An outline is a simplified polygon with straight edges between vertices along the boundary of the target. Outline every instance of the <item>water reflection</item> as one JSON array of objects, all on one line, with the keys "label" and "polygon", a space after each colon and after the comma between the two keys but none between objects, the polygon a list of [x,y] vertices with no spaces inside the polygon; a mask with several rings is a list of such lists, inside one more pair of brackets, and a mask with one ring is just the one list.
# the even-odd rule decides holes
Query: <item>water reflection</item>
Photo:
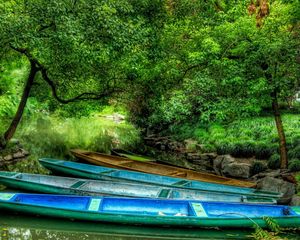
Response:
[{"label": "water reflection", "polygon": [[1,212],[0,221],[0,239],[3,240],[53,240],[57,239],[64,240],[92,240],[96,239],[109,240],[132,240],[143,239],[147,240],[156,239],[224,239],[249,239],[250,232],[245,230],[241,231],[231,230],[201,229],[187,229],[175,228],[177,229],[138,226],[112,224],[108,224],[89,222],[83,222],[49,218],[35,217],[17,215],[13,215]]},{"label": "water reflection", "polygon": [[[1,210],[0,221],[0,240],[73,240],[141,240],[168,239],[172,240],[199,239],[252,239],[251,236],[252,231],[246,230],[234,230],[230,229],[226,230],[210,229],[197,229],[175,228],[165,228],[113,224],[74,221],[61,219],[35,217],[6,213]],[[288,231],[288,233],[281,234],[287,239],[300,239],[300,232],[294,232]]]}]

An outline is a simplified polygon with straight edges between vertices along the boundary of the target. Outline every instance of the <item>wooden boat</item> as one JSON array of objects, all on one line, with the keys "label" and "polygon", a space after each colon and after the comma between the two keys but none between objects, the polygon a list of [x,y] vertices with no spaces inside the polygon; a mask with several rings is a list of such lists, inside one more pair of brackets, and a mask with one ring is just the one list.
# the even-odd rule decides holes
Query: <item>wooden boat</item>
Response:
[{"label": "wooden boat", "polygon": [[75,149],[71,151],[74,156],[80,159],[85,160],[93,164],[114,168],[123,169],[142,172],[161,175],[175,177],[183,178],[185,179],[202,181],[236,186],[247,187],[253,187],[256,185],[252,182],[249,182],[237,180],[215,175],[206,173],[198,172],[191,170],[181,168],[172,166],[149,162],[139,162],[124,158],[124,160],[117,160],[109,156],[109,157],[100,153],[86,151],[82,150]]},{"label": "wooden boat", "polygon": [[263,228],[268,227],[265,217],[269,217],[275,220],[280,227],[300,227],[300,207],[294,207],[275,205],[241,204],[235,203],[209,202],[190,200],[163,200],[153,199],[131,198],[96,197],[86,196],[39,194],[9,193],[0,193],[0,208],[8,211],[47,216],[82,220],[98,222],[109,222],[127,224],[133,224],[152,225],[178,227],[199,227],[252,228],[255,224]]},{"label": "wooden boat", "polygon": [[205,201],[239,202],[273,204],[277,203],[275,199],[256,196],[244,196],[236,194],[203,191],[188,189],[183,189],[142,184],[132,183],[115,182],[100,180],[92,180],[43,175],[11,172],[2,172],[0,174],[0,183],[11,188],[27,190],[34,192],[61,194],[90,195],[106,195],[128,197],[158,198],[165,199],[191,199]]},{"label": "wooden boat", "polygon": [[178,178],[171,177],[144,173],[125,170],[121,170],[99,166],[68,161],[45,158],[39,160],[39,162],[45,167],[56,173],[71,175],[77,177],[96,179],[105,180],[109,181],[143,183],[148,184],[160,186],[170,187],[199,190],[204,191],[212,191],[216,192],[236,194],[240,195],[272,198],[277,199],[283,195],[281,193],[257,190],[252,188],[245,188],[233,186],[212,183],[197,181],[185,180]]},{"label": "wooden boat", "polygon": [[144,156],[132,153],[129,151],[128,151],[121,149],[112,149],[111,151],[112,155],[115,155],[121,157],[126,158],[137,161],[148,162],[155,162],[155,160],[154,159],[147,156]]}]

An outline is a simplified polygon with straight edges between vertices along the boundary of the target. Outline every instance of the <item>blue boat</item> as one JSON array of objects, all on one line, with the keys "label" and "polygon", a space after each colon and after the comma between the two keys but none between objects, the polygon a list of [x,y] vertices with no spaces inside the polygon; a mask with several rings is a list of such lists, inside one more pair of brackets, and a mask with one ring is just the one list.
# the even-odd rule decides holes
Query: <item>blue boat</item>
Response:
[{"label": "blue boat", "polygon": [[117,181],[141,183],[149,184],[161,186],[169,186],[171,187],[197,190],[215,192],[228,193],[240,195],[262,197],[278,199],[283,195],[281,193],[257,190],[252,188],[246,188],[226,185],[190,180],[184,180],[180,178],[171,177],[165,176],[131,171],[125,170],[120,170],[111,168],[92,165],[68,161],[46,158],[44,158],[39,160],[42,165],[52,171],[64,174],[66,174],[78,177],[96,179],[112,181]]},{"label": "blue boat", "polygon": [[300,227],[300,211],[299,207],[294,207],[275,205],[268,205],[246,204],[215,202],[207,202],[191,200],[165,200],[134,198],[91,197],[89,196],[71,196],[43,194],[5,193],[0,193],[0,208],[8,211],[45,216],[100,222],[109,222],[125,224],[136,224],[166,226],[197,227],[251,228],[255,225],[265,228],[269,226],[266,217],[274,219],[280,227]]},{"label": "blue boat", "polygon": [[273,198],[269,198],[250,196],[242,196],[235,194],[212,192],[189,189],[184,189],[151,185],[140,183],[118,182],[114,181],[94,180],[43,175],[0,171],[0,184],[6,185],[10,188],[26,190],[33,192],[49,193],[53,194],[88,195],[97,196],[104,195],[130,197],[157,198],[162,199],[190,199],[206,201],[240,202],[249,203],[274,204],[278,203]]}]

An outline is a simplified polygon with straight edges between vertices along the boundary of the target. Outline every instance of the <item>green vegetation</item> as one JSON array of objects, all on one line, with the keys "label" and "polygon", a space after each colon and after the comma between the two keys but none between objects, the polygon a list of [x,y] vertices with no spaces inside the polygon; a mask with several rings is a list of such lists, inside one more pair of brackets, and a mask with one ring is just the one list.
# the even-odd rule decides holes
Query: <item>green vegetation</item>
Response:
[{"label": "green vegetation", "polygon": [[[269,159],[268,165],[273,168],[284,168],[299,169],[299,111],[282,116],[280,107],[297,109],[294,97],[299,88],[300,71],[299,64],[299,30],[300,8],[299,0],[251,0],[235,1],[221,0],[201,1],[179,0],[129,0],[85,1],[61,0],[51,1],[41,0],[33,1],[8,0],[0,2],[0,120],[0,148],[5,149],[15,135],[33,154],[67,157],[69,148],[80,147],[107,152],[114,142],[126,145],[137,144],[139,137],[135,126],[145,135],[151,133],[164,135],[171,133],[182,139],[194,138],[204,145],[204,150],[231,154],[235,156]],[[95,116],[109,105],[115,109],[122,108],[130,124],[114,126],[101,122]],[[263,167],[258,161],[253,171],[260,171]]]},{"label": "green vegetation", "polygon": [[75,148],[88,149],[101,152],[109,152],[112,147],[130,148],[135,146],[140,140],[138,131],[133,126],[126,123],[121,123],[119,124],[101,117],[90,117],[62,119],[51,117],[40,117],[20,129],[17,135],[20,139],[23,139],[26,149],[37,156],[69,158],[69,149]]},{"label": "green vegetation", "polygon": [[[278,136],[276,132],[275,123],[273,117],[254,117],[245,119],[237,120],[225,125],[218,124],[214,124],[206,126],[202,124],[172,126],[169,131],[164,133],[175,136],[177,140],[192,138],[198,141],[202,146],[204,152],[214,151],[220,154],[230,154],[236,157],[255,157],[258,159],[268,160],[268,166],[273,169],[276,169],[280,167],[280,157],[278,153]],[[286,133],[288,153],[290,160],[290,166],[291,170],[298,171],[300,170],[299,165],[300,156],[299,155],[300,123],[298,114],[286,114],[282,116]]]}]

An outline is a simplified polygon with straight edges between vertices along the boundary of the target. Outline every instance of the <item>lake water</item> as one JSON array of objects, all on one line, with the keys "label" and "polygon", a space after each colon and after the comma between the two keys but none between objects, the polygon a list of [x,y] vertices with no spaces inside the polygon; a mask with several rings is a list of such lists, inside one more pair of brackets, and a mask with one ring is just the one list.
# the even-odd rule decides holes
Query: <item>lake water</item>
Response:
[{"label": "lake water", "polygon": [[[159,239],[181,240],[190,239],[251,239],[251,231],[247,230],[234,230],[230,229],[226,230],[210,229],[199,229],[163,228],[125,225],[119,224],[109,224],[90,222],[84,222],[50,218],[28,216],[12,214],[1,211],[0,222],[0,240],[7,240],[70,240],[138,240],[142,239],[146,240]],[[283,234],[284,237],[288,237],[288,239],[300,239],[300,232],[296,233]]]},{"label": "lake water", "polygon": [[0,221],[0,239],[3,240],[52,240],[56,239],[65,240],[92,240],[96,239],[111,240],[128,240],[143,239],[147,240],[154,239],[222,239],[248,239],[251,232],[245,230],[243,231],[226,230],[204,229],[179,229],[181,228],[172,229],[167,227],[163,228],[136,226],[112,224],[108,224],[89,222],[84,222],[67,220],[50,218],[25,216],[1,212]]}]

